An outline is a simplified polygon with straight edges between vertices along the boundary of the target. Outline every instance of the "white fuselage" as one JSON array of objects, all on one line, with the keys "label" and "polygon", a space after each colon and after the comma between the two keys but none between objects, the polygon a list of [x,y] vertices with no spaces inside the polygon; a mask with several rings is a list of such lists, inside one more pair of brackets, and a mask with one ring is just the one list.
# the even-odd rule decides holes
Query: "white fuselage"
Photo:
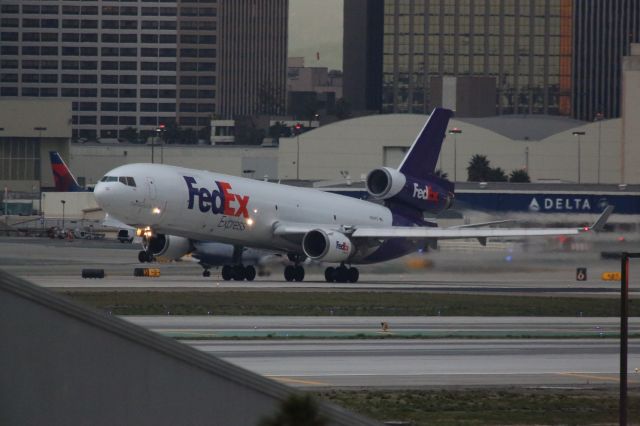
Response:
[{"label": "white fuselage", "polygon": [[[157,164],[132,164],[119,167],[109,172],[106,176],[119,177],[133,177],[136,186],[127,185],[120,180],[100,182],[95,188],[96,199],[101,207],[115,218],[133,226],[149,226],[156,232],[187,237],[195,240],[216,241],[237,245],[275,250],[301,252],[300,243],[287,238],[281,238],[274,235],[274,227],[278,224],[313,226],[324,228],[338,229],[342,226],[392,227],[392,214],[386,207],[365,201],[308,188],[295,187],[204,171]],[[368,254],[360,253],[358,257]]]}]

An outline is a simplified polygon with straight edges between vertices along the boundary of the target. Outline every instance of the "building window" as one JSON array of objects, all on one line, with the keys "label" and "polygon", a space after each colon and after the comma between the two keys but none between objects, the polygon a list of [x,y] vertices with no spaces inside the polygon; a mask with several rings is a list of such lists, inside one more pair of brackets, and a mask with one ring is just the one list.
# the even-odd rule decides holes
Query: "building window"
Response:
[{"label": "building window", "polygon": [[0,141],[0,180],[37,180],[40,161],[39,155],[40,149],[40,143],[39,139],[33,138],[11,138],[11,140],[4,140]]}]

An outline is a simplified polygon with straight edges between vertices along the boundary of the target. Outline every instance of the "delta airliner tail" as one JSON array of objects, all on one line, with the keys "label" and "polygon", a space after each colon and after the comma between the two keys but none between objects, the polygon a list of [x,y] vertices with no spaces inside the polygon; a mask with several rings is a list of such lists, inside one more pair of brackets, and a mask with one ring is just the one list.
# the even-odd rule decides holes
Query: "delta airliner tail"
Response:
[{"label": "delta airliner tail", "polygon": [[78,183],[76,179],[57,151],[50,151],[50,157],[52,170],[54,177],[56,191],[63,192],[77,192],[86,191]]}]

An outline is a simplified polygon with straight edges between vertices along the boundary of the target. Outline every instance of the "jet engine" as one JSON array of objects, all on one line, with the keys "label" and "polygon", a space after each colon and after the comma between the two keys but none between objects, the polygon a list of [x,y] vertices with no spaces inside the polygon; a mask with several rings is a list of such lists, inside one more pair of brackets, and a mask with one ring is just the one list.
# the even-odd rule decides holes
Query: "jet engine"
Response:
[{"label": "jet engine", "polygon": [[315,229],[306,233],[303,239],[302,244],[303,251],[310,259],[328,262],[343,262],[348,260],[355,251],[352,243],[347,236],[339,232],[320,229]]},{"label": "jet engine", "polygon": [[378,199],[387,199],[392,197],[399,193],[404,187],[406,182],[406,178],[404,174],[395,169],[387,167],[371,170],[366,179],[366,183],[367,191],[374,197]]},{"label": "jet engine", "polygon": [[172,235],[156,234],[149,237],[144,237],[142,243],[145,251],[152,254],[157,260],[163,261],[176,260],[193,251],[193,246],[190,240],[186,238]]}]

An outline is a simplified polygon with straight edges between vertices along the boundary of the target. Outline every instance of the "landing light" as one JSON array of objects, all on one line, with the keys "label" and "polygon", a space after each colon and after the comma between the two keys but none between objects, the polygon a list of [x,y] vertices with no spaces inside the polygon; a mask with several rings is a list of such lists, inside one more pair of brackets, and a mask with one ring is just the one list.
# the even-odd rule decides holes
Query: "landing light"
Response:
[{"label": "landing light", "polygon": [[148,238],[153,236],[153,232],[150,227],[146,227],[144,228],[137,228],[136,231],[136,236],[143,236]]},{"label": "landing light", "polygon": [[152,213],[156,215],[159,215],[161,213],[161,209],[157,207],[155,207],[152,209]]},{"label": "landing light", "polygon": [[252,226],[254,224],[254,220],[251,218],[247,218],[246,223],[248,226]]},{"label": "landing light", "polygon": [[258,210],[257,209],[253,209],[253,213],[256,214],[257,214]]}]

